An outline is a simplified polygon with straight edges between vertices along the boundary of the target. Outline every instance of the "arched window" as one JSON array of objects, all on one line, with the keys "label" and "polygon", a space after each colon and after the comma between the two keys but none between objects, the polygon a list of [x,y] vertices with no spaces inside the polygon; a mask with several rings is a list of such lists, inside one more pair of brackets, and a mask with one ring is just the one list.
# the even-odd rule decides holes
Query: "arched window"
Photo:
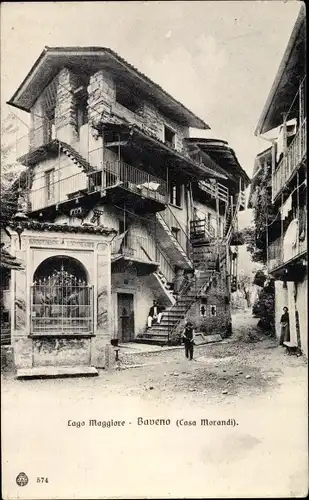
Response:
[{"label": "arched window", "polygon": [[47,259],[40,264],[34,274],[32,290],[31,325],[31,333],[38,334],[54,335],[65,334],[75,335],[82,334],[89,334],[93,332],[93,301],[92,288],[88,283],[88,278],[87,273],[83,265],[77,260],[73,258],[65,256],[56,256]]}]

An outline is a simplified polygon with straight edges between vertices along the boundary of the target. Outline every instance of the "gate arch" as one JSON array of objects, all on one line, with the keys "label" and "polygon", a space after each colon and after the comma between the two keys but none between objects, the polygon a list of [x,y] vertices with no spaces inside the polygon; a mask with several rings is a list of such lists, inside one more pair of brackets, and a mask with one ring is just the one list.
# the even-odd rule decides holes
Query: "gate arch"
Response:
[{"label": "gate arch", "polygon": [[93,289],[88,283],[88,274],[81,262],[72,257],[57,255],[46,259],[39,265],[34,273],[31,294],[31,329],[32,333],[51,335],[68,334],[72,335],[89,334],[93,332]]}]

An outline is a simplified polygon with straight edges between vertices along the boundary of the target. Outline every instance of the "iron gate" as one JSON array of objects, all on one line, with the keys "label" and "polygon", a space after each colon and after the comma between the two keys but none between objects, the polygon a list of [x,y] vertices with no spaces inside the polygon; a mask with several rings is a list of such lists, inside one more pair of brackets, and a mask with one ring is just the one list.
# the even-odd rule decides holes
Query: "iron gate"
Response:
[{"label": "iron gate", "polygon": [[86,282],[74,275],[67,272],[63,268],[59,271],[56,271],[49,276],[35,281],[31,288],[31,333],[36,334],[89,334],[93,333],[93,287],[86,284]]}]

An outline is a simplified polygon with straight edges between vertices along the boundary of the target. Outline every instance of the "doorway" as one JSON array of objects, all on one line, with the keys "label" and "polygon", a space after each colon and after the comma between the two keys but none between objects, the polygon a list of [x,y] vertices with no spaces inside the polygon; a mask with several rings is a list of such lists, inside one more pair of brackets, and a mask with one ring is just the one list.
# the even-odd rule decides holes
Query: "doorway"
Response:
[{"label": "doorway", "polygon": [[118,338],[120,342],[129,342],[134,340],[134,298],[133,294],[125,293],[117,293],[118,313]]}]

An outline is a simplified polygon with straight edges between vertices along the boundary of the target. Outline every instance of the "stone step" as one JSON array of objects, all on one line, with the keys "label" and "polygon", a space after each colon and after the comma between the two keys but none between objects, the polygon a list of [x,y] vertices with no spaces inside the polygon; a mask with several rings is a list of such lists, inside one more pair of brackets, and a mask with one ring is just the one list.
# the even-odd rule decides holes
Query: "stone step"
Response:
[{"label": "stone step", "polygon": [[165,330],[153,332],[151,331],[147,331],[143,334],[143,338],[152,338],[154,336],[158,337],[156,338],[160,338],[164,339],[167,335],[168,337],[168,331],[166,328]]},{"label": "stone step", "polygon": [[51,377],[55,377],[88,376],[97,376],[98,372],[96,368],[91,366],[78,366],[70,367],[60,366],[56,367],[50,366],[40,366],[42,367],[37,367],[21,369],[17,369],[17,378],[34,378],[38,377],[40,378]]},{"label": "stone step", "polygon": [[168,344],[168,338],[167,336],[163,339],[159,338],[159,339],[155,337],[151,338],[141,338],[135,339],[135,343],[136,342],[144,344],[149,344],[154,345],[163,346]]}]

